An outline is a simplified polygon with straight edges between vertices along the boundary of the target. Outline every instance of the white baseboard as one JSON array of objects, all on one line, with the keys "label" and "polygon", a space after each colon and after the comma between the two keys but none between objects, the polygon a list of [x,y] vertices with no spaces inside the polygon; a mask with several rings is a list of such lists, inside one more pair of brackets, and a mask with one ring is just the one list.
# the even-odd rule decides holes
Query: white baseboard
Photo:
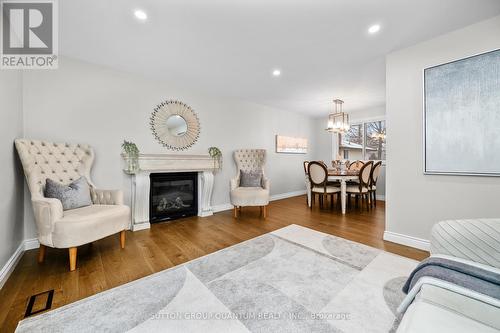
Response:
[{"label": "white baseboard", "polygon": [[136,232],[137,231],[143,230],[150,229],[151,225],[149,221],[146,222],[145,222],[134,224],[132,225],[131,230],[132,231]]},{"label": "white baseboard", "polygon": [[272,195],[270,198],[270,201],[272,201],[284,199],[297,196],[304,195],[306,194],[306,190],[298,190],[300,191],[295,191],[279,194]]},{"label": "white baseboard", "polygon": [[429,240],[422,239],[411,236],[406,235],[392,232],[388,231],[385,231],[383,237],[384,240],[399,244],[427,251],[430,249],[430,244]]},{"label": "white baseboard", "polygon": [[0,272],[0,289],[1,289],[15,268],[17,264],[21,258],[23,253],[24,253],[24,242],[21,242],[21,243],[13,254],[9,259]]},{"label": "white baseboard", "polygon": [[233,208],[233,205],[226,203],[227,204],[223,204],[212,206],[212,209],[214,213],[215,213],[223,211],[230,210]]},{"label": "white baseboard", "polygon": [[34,238],[32,239],[28,239],[24,240],[24,251],[28,250],[35,249],[39,248],[40,244],[38,240],[39,239]]},{"label": "white baseboard", "polygon": [[[306,190],[298,190],[300,191],[295,191],[278,194],[277,194],[270,196],[270,201],[274,201],[288,198],[297,196],[304,195],[306,194]],[[229,203],[225,203],[227,204],[223,204],[212,206],[212,209],[214,213],[222,211],[231,210],[234,206]]]},{"label": "white baseboard", "polygon": [[[270,201],[275,201],[297,196],[304,195],[306,194],[306,190],[298,190],[300,191],[295,191],[278,194],[273,195],[270,197]],[[231,210],[234,206],[229,203],[225,203],[227,204],[223,204],[212,206],[212,209],[214,213],[228,210]],[[385,201],[385,195],[378,195],[376,196],[377,200]]]},{"label": "white baseboard", "polygon": [[39,247],[39,243],[37,239],[29,239],[22,241],[18,247],[0,271],[0,289],[2,288],[11,274],[14,270],[17,264],[22,257],[23,253],[27,250],[34,249]]}]

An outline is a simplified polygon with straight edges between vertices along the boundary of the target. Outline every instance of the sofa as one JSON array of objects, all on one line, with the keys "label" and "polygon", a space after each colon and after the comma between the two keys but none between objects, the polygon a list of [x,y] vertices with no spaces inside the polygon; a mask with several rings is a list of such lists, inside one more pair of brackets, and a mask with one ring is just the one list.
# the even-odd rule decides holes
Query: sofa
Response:
[{"label": "sofa", "polygon": [[[500,332],[500,300],[446,281],[430,277],[421,277],[397,310],[403,315],[397,331],[399,333],[422,332],[451,332],[455,333],[488,332]],[[494,273],[500,274],[500,219],[477,219],[473,220],[453,220],[440,222],[433,227],[431,235],[431,257],[452,260]]]}]

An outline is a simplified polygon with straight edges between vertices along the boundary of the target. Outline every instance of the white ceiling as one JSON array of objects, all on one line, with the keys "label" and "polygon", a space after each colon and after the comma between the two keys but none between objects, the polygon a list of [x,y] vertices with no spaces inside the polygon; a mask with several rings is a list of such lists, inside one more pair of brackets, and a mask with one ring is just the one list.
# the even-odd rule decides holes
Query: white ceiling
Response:
[{"label": "white ceiling", "polygon": [[[242,99],[275,107],[315,115],[325,114],[332,109],[332,98],[345,99],[345,111],[352,111],[385,105],[385,55],[390,52],[479,21],[500,14],[500,0],[207,0],[59,0],[61,14],[60,27],[60,51],[63,55],[171,82],[177,82],[179,86],[212,94]],[[139,22],[132,12],[140,7],[148,14],[147,22]],[[376,35],[368,35],[367,28],[374,23],[380,23],[383,29]],[[277,78],[271,76],[273,68],[281,68],[282,75]]]}]

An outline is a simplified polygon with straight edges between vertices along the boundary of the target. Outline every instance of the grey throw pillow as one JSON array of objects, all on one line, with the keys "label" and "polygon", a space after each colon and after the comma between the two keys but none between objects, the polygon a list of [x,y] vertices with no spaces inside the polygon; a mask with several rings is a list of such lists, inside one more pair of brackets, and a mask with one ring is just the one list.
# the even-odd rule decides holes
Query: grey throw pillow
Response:
[{"label": "grey throw pillow", "polygon": [[240,170],[240,187],[261,187],[262,185],[262,171],[246,171]]},{"label": "grey throw pillow", "polygon": [[64,185],[52,180],[48,178],[46,180],[46,184],[44,194],[46,198],[55,198],[60,200],[62,204],[64,210],[68,210],[91,205],[92,203],[90,193],[90,188],[87,181],[85,177],[82,176],[68,185]]}]

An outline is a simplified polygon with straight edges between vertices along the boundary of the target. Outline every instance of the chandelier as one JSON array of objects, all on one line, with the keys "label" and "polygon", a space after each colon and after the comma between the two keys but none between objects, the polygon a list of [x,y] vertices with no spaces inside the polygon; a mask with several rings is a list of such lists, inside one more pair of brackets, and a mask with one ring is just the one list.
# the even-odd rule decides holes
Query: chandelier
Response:
[{"label": "chandelier", "polygon": [[328,121],[328,125],[326,129],[328,132],[339,133],[346,133],[350,129],[349,120],[349,115],[343,111],[343,105],[344,101],[338,99],[333,100],[334,104],[334,112],[329,114]]}]

